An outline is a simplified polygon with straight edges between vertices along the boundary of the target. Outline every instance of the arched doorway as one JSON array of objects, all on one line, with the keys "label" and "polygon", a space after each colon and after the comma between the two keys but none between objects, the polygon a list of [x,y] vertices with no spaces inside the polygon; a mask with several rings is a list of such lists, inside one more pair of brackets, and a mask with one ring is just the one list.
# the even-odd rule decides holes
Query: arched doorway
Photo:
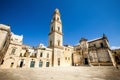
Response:
[{"label": "arched doorway", "polygon": [[44,62],[40,60],[39,63],[39,67],[42,67],[43,63]]},{"label": "arched doorway", "polygon": [[30,66],[32,69],[35,65],[35,61],[31,61]]},{"label": "arched doorway", "polygon": [[22,68],[24,64],[24,60],[22,59],[20,62],[20,67]]},{"label": "arched doorway", "polygon": [[72,63],[72,66],[74,66],[74,55],[72,53],[72,61],[71,59]]},{"label": "arched doorway", "polygon": [[49,67],[49,62],[46,62],[46,67]]},{"label": "arched doorway", "polygon": [[88,65],[88,58],[84,58],[84,64],[87,65]]}]

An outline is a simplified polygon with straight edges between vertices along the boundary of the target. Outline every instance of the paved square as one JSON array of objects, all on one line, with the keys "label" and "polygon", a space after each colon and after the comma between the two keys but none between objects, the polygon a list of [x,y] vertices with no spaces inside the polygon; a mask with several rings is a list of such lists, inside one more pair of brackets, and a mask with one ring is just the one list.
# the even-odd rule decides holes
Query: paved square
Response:
[{"label": "paved square", "polygon": [[100,67],[98,66],[96,67],[59,67],[43,68],[23,68],[19,69],[21,68],[17,69],[0,69],[0,80],[120,80],[120,70],[118,70],[111,66],[104,66]]}]

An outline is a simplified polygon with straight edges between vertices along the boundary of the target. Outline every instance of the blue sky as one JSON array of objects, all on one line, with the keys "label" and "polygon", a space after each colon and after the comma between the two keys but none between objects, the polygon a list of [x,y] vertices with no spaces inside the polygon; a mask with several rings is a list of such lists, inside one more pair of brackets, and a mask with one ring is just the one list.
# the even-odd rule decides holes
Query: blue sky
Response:
[{"label": "blue sky", "polygon": [[0,0],[0,23],[2,24],[6,24],[11,26],[11,31],[15,33],[16,34],[23,35],[24,37],[24,41],[23,39],[24,44],[29,44],[27,45],[35,46],[41,43],[45,44],[47,47],[48,43],[48,35],[50,28],[50,21],[52,17],[53,11],[54,13],[55,8],[57,8],[60,10],[63,27],[63,36],[64,44],[67,44],[74,45],[78,43],[81,37],[84,37],[88,39],[89,40],[97,38],[102,36],[102,35],[104,32],[107,36],[109,40],[110,46],[120,46],[120,0]]}]

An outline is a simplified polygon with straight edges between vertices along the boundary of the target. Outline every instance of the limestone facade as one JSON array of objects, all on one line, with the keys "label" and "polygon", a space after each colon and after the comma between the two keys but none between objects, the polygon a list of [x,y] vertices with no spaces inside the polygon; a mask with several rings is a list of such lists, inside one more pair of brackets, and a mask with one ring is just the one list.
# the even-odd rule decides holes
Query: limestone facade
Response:
[{"label": "limestone facade", "polygon": [[10,42],[10,38],[11,34],[10,31],[10,27],[6,25],[0,24],[0,63],[3,64],[4,60],[5,59],[3,59],[5,55],[8,48]]},{"label": "limestone facade", "polygon": [[10,27],[5,25],[0,24],[0,36],[2,36],[0,39],[0,61],[1,65],[0,67],[5,68],[33,68],[50,67],[69,66],[77,66],[86,65],[95,66],[110,65],[114,65],[115,61],[111,51],[110,48],[107,37],[104,34],[102,37],[89,41],[87,39],[83,38],[82,37],[78,45],[73,46],[67,45],[63,45],[63,38],[62,27],[62,23],[59,10],[58,9],[54,9],[56,10],[54,11],[50,25],[50,32],[48,35],[49,38],[48,43],[48,47],[47,47],[42,44],[40,44],[36,47],[32,47],[23,44],[23,35],[16,35],[10,31]]}]

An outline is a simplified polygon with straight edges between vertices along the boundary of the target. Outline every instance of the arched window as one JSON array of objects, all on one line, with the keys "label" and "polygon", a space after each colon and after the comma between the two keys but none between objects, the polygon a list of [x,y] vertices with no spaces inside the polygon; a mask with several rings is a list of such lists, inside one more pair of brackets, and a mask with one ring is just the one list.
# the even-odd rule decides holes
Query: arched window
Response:
[{"label": "arched window", "polygon": [[39,63],[39,67],[42,67],[43,63],[44,62],[40,60]]},{"label": "arched window", "polygon": [[30,66],[31,68],[35,66],[35,61],[32,60],[30,64]]}]

